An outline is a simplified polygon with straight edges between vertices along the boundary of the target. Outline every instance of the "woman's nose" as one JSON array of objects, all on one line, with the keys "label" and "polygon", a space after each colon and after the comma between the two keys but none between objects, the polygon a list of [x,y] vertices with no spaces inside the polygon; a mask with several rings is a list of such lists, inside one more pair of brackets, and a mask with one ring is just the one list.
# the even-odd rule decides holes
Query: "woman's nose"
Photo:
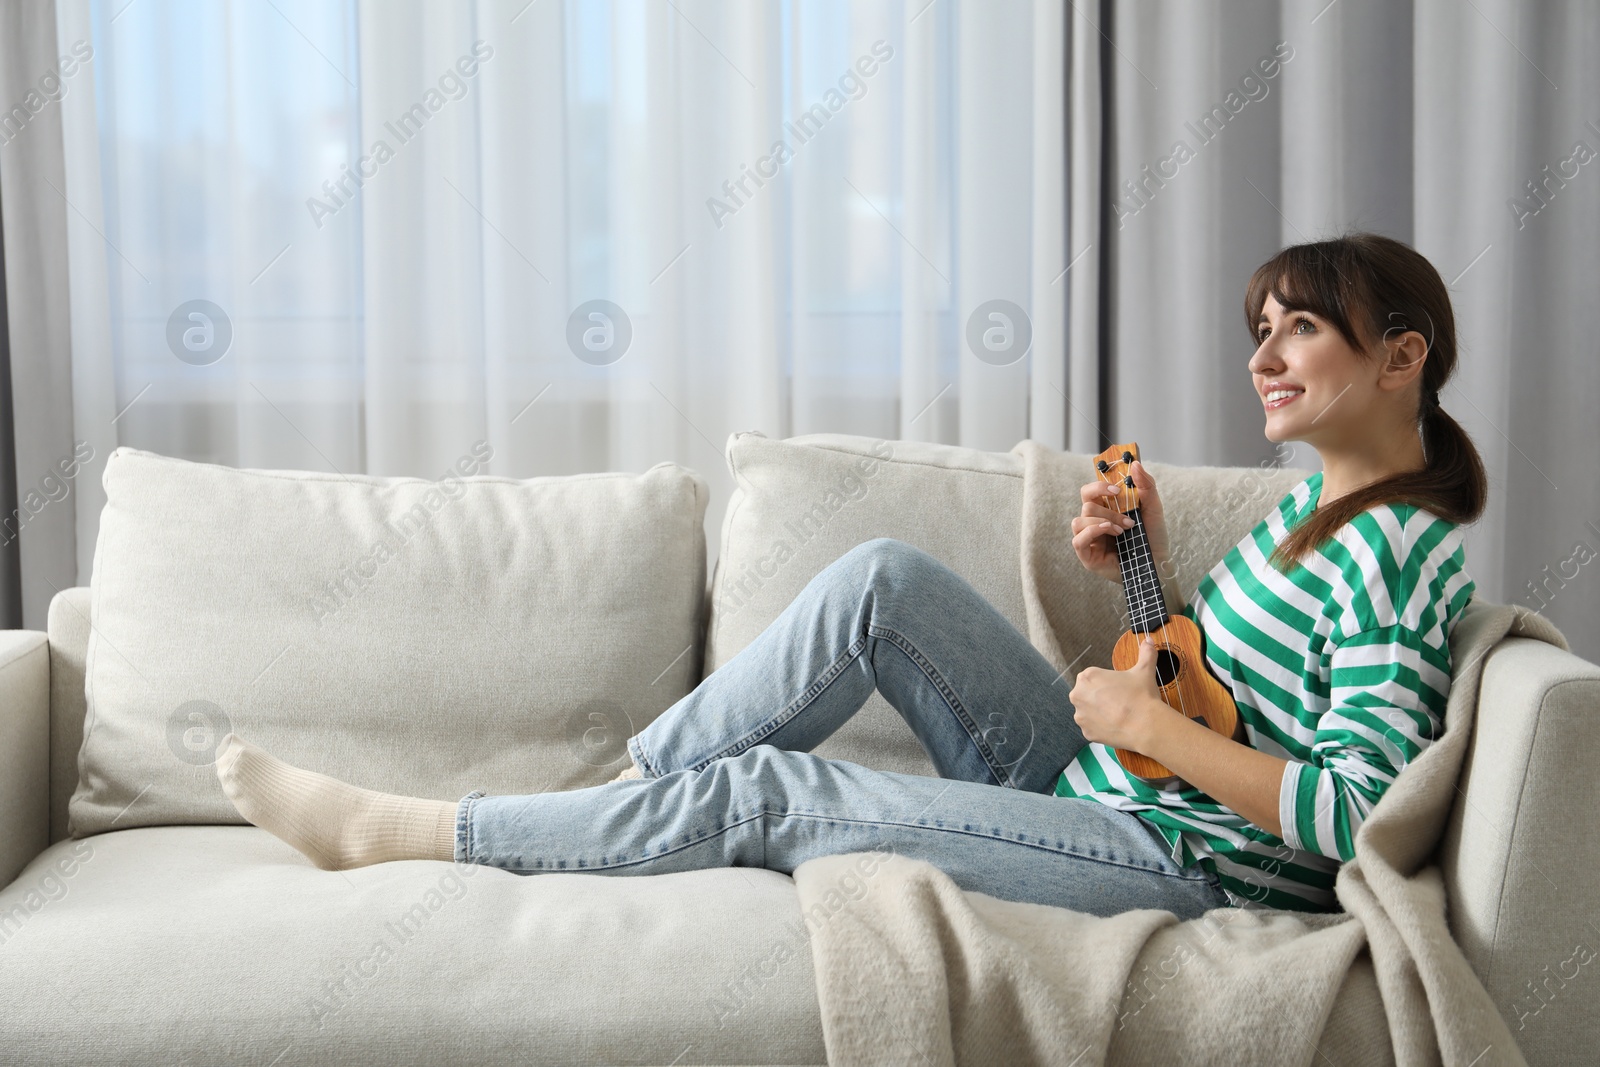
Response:
[{"label": "woman's nose", "polygon": [[1257,348],[1249,361],[1248,368],[1252,373],[1267,373],[1279,366],[1280,362],[1275,353],[1272,343],[1268,340]]}]

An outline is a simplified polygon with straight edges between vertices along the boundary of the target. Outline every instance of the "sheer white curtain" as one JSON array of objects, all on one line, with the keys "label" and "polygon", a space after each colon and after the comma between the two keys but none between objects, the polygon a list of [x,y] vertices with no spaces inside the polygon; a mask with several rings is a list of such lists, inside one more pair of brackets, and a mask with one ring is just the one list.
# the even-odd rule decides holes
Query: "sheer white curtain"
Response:
[{"label": "sheer white curtain", "polygon": [[[493,473],[514,476],[644,468],[666,458],[697,468],[713,487],[707,530],[714,549],[730,483],[721,453],[730,432],[753,429],[775,437],[831,430],[1006,449],[1025,436],[1066,443],[1065,21],[1051,1],[751,2],[744,0],[385,0],[192,3],[89,1],[58,5],[59,37],[94,41],[93,86],[64,117],[71,242],[75,418],[114,444],[234,465],[437,476],[480,438],[494,446]],[[175,356],[168,320],[203,331],[188,302],[219,307],[233,336],[221,358]],[[991,320],[1031,346],[978,359],[965,340],[972,312],[998,299],[1022,311],[1022,321]],[[92,486],[77,514],[80,580],[86,580],[99,511]],[[611,349],[584,348],[583,330],[611,331]]]},{"label": "sheer white curtain", "polygon": [[[1594,596],[1599,428],[1580,399],[1596,394],[1600,186],[1594,179],[1600,7],[1586,0],[1340,0],[1060,3],[1055,0],[395,0],[57,0],[55,41],[32,5],[0,9],[0,103],[20,99],[55,57],[86,41],[95,53],[13,141],[1,146],[19,486],[86,439],[101,459],[118,442],[221,463],[435,476],[480,437],[495,447],[494,473],[519,476],[685,463],[708,477],[713,553],[730,485],[720,453],[729,432],[754,428],[773,437],[833,430],[1006,449],[1025,436],[1086,452],[1134,438],[1152,459],[1216,466],[1276,462],[1245,367],[1251,349],[1238,306],[1251,269],[1281,247],[1354,226],[1412,242],[1451,284],[1462,348],[1461,371],[1442,396],[1490,465],[1491,506],[1468,534],[1469,564],[1484,599],[1546,611],[1587,658],[1600,649],[1600,597]],[[88,579],[100,502],[97,465],[21,532],[24,625],[40,627],[53,589]],[[998,299],[1024,309],[1033,335],[1024,359],[980,358],[966,340],[973,314]],[[232,326],[231,349],[215,362],[174,355],[168,322],[195,299],[217,304]],[[619,360],[568,345],[569,319],[597,299],[623,308],[633,336]],[[1303,446],[1284,462],[1315,468],[1316,454]],[[788,128],[820,108],[803,137]]]}]

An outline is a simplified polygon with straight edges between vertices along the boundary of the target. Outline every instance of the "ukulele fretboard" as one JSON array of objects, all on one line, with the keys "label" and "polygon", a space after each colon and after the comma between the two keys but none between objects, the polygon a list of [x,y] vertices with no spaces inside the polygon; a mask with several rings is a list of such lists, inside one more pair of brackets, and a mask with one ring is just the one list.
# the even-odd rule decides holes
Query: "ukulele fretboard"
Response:
[{"label": "ukulele fretboard", "polygon": [[1169,618],[1153,553],[1142,519],[1142,509],[1135,508],[1126,513],[1135,525],[1116,535],[1115,542],[1126,600],[1130,629],[1141,633],[1155,630],[1168,622]]}]

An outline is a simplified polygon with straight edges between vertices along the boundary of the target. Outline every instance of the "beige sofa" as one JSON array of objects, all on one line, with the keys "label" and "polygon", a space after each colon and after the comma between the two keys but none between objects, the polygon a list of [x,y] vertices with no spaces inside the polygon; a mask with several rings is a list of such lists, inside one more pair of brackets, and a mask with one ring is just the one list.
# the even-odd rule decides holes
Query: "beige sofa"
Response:
[{"label": "beige sofa", "polygon": [[[166,666],[136,647],[167,648],[139,619],[139,545],[168,535],[120,522],[117,490],[103,522],[94,581],[109,573],[101,620],[89,588],[64,589],[51,604],[47,630],[0,633],[0,1054],[0,1063],[431,1064],[435,1063],[820,1064],[825,1058],[811,963],[790,877],[761,869],[722,869],[639,878],[568,873],[531,876],[421,860],[324,873],[266,833],[217,811],[206,764],[157,763],[128,783],[152,782],[119,812],[114,776],[141,763],[134,748],[142,685],[161,688]],[[1532,1064],[1593,1062],[1600,1011],[1600,891],[1591,826],[1600,798],[1589,756],[1600,751],[1600,668],[1541,642],[1508,638],[1488,657],[1472,751],[1441,851],[1452,928]],[[736,490],[722,519],[721,557],[710,585],[691,563],[705,543],[693,523],[647,522],[652,545],[618,541],[654,575],[676,558],[702,595],[676,616],[694,629],[681,679],[667,672],[616,702],[634,731],[747,643],[820,568],[861,540],[890,535],[923,547],[961,572],[1021,629],[1023,622],[1018,554],[1022,464],[1011,454],[831,434],[779,441],[738,433],[727,444]],[[1151,463],[1167,504],[1184,592],[1306,471],[1259,468],[1187,468]],[[442,600],[422,601],[427,569],[398,570],[343,619],[363,641],[390,624],[399,662],[438,654],[400,614],[442,619],[431,637],[481,673],[522,647],[486,636],[470,649]],[[442,748],[425,771],[392,759],[365,772],[358,758],[388,743],[381,730],[355,748],[294,718],[299,760],[382,789],[425,781],[416,791],[452,800],[473,787],[508,793],[518,780],[500,764],[460,764]],[[817,753],[910,773],[933,772],[895,712],[877,696]],[[624,765],[614,736],[602,758],[562,758],[532,709],[525,724],[528,789],[596,786]],[[277,707],[297,694],[315,708],[326,683],[342,701],[365,667],[332,659],[286,681],[274,700],[234,711],[269,745]],[[1122,610],[1115,587],[1085,575],[1079,665],[1108,665]],[[199,588],[145,588],[151,613],[195,608],[196,630],[231,617],[206,599],[230,573],[220,568]],[[303,518],[298,537],[258,538],[247,550],[269,578],[315,547]],[[197,657],[193,634],[169,621],[167,638],[192,678],[226,673],[234,645]],[[1237,485],[1239,508],[1219,516],[1184,507],[1195,486],[1217,478]],[[240,647],[271,632],[272,606],[238,600]],[[703,482],[678,470],[677,509],[705,503]],[[96,678],[100,736],[86,746],[87,682]],[[590,571],[576,596],[630,595]],[[602,638],[624,655],[647,635],[612,630]],[[331,499],[378,490],[354,483],[312,487]],[[482,635],[514,623],[482,610]],[[229,508],[226,495],[195,506]]]}]

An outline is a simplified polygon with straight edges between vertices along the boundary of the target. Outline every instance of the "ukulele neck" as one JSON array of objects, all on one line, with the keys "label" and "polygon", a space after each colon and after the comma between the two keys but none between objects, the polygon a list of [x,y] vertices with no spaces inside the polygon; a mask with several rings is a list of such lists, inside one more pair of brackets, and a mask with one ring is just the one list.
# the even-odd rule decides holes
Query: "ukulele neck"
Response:
[{"label": "ukulele neck", "polygon": [[1136,507],[1125,513],[1133,522],[1133,526],[1116,535],[1115,540],[1131,631],[1141,633],[1151,632],[1166,624],[1170,620],[1154,556],[1142,518],[1142,509]]}]

